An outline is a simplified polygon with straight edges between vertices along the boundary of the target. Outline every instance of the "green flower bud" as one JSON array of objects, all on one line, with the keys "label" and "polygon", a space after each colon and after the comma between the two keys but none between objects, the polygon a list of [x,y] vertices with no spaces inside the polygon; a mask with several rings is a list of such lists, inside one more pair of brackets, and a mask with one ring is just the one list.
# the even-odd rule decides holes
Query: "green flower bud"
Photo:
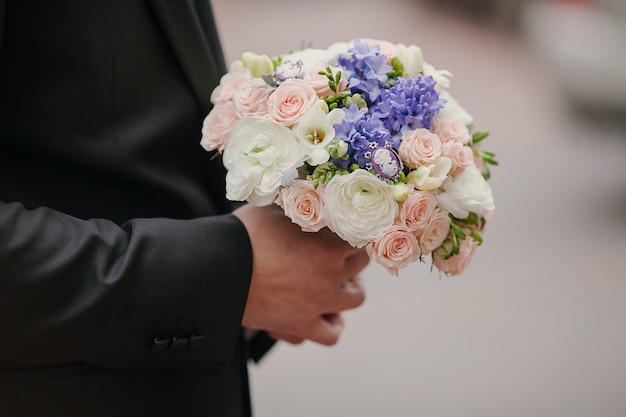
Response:
[{"label": "green flower bud", "polygon": [[351,96],[344,99],[343,103],[345,107],[350,107],[350,105],[354,103],[355,104],[361,109],[367,108],[367,103],[363,97],[363,96],[358,93],[356,93]]},{"label": "green flower bud", "polygon": [[320,109],[326,114],[328,114],[329,110],[328,104],[327,104],[325,100],[324,100],[321,99],[315,102],[312,107],[316,107]]},{"label": "green flower bud", "polygon": [[403,182],[399,182],[394,184],[393,195],[394,199],[399,202],[406,200],[409,194],[410,190],[408,186],[408,185]]},{"label": "green flower bud", "polygon": [[329,153],[332,158],[342,158],[347,152],[348,148],[348,144],[342,140],[338,139],[333,139],[329,144],[327,149]]},{"label": "green flower bud", "polygon": [[244,52],[241,57],[241,61],[244,67],[250,70],[253,77],[260,77],[264,74],[271,74],[274,69],[274,65],[271,59],[266,55],[258,55],[254,53],[250,52]]}]

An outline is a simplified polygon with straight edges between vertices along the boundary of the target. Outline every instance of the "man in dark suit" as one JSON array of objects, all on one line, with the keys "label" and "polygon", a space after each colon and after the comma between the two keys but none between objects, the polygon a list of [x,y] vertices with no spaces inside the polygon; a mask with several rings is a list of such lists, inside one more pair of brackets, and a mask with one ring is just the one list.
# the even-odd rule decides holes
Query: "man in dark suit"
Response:
[{"label": "man in dark suit", "polygon": [[249,356],[257,360],[276,338],[295,343],[308,340],[328,345],[335,344],[342,330],[341,312],[361,304],[365,295],[356,277],[369,261],[364,251],[351,248],[329,232],[301,233],[278,209],[243,206],[231,214],[232,204],[224,199],[224,173],[219,160],[204,152],[198,144],[202,119],[210,109],[209,95],[225,70],[208,0],[0,0],[0,416],[250,416],[246,362]]}]

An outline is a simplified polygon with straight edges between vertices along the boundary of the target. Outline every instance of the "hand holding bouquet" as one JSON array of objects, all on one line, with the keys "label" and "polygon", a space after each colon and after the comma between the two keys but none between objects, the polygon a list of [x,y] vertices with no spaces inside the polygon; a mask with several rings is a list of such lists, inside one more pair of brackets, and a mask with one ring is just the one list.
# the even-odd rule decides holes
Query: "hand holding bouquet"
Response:
[{"label": "hand holding bouquet", "polygon": [[431,254],[434,267],[451,276],[461,273],[482,241],[481,231],[494,208],[492,193],[487,182],[490,164],[496,164],[493,153],[479,149],[486,132],[473,132],[473,119],[448,93],[450,72],[437,70],[423,60],[422,51],[416,46],[395,45],[385,41],[357,40],[350,43],[337,43],[326,49],[308,49],[275,58],[245,52],[233,65],[210,96],[214,107],[204,120],[201,144],[206,150],[221,152],[227,171],[226,197],[234,201],[245,201],[258,206],[278,204],[289,218],[306,232],[317,232],[325,226],[354,247],[366,247],[370,257],[396,276],[400,269]]}]

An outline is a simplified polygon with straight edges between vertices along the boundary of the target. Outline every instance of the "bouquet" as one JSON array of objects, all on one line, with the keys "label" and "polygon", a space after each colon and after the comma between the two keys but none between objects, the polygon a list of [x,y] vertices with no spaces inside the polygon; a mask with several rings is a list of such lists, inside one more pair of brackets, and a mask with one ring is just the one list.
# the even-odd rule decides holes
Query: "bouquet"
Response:
[{"label": "bouquet", "polygon": [[374,40],[356,40],[348,43],[337,43],[326,49],[307,49],[272,58],[247,52],[235,61],[210,96],[214,106],[203,122],[201,144],[206,150],[220,152],[226,170],[226,197],[234,201],[245,201],[258,206],[277,204],[291,220],[306,232],[315,232],[326,227],[354,247],[366,247],[371,258],[395,275],[403,268],[430,255],[434,266],[447,275],[460,275],[482,241],[481,231],[494,208],[492,192],[487,182],[490,165],[496,164],[493,153],[479,148],[488,132],[473,132],[473,119],[448,92],[451,73],[437,69],[425,62],[419,47]]}]

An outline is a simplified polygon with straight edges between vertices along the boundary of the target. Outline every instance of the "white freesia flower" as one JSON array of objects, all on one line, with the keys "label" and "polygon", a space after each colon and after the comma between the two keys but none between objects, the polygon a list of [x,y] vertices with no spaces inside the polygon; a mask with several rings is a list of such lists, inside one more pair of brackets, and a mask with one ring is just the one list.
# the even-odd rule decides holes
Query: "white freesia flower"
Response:
[{"label": "white freesia flower", "polygon": [[327,162],[330,156],[327,147],[330,142],[335,138],[335,131],[332,125],[341,123],[346,114],[341,109],[335,109],[327,113],[318,106],[314,106],[303,115],[294,129],[296,135],[303,145],[308,164],[315,166]]},{"label": "white freesia flower", "polygon": [[449,117],[457,120],[467,126],[473,123],[473,117],[462,107],[458,103],[451,95],[448,91],[441,91],[439,97],[441,99],[445,99],[446,103],[443,108],[439,110],[439,118]]},{"label": "white freesia flower", "polygon": [[272,60],[266,55],[260,55],[250,52],[244,52],[241,57],[240,61],[244,68],[247,68],[252,73],[253,77],[260,77],[261,75],[273,73],[274,67]]},{"label": "white freesia flower", "polygon": [[407,182],[412,184],[417,189],[421,191],[432,191],[440,187],[448,175],[452,167],[452,160],[446,157],[439,157],[434,164],[427,166],[421,166],[407,174]]},{"label": "white freesia flower", "polygon": [[393,224],[398,210],[398,206],[394,198],[393,186],[379,179],[365,170],[359,169],[349,174],[335,176],[327,183],[325,191],[325,198],[324,217],[330,230],[355,247],[363,247],[371,240],[379,236]]},{"label": "white freesia flower", "polygon": [[292,168],[301,162],[302,152],[302,146],[289,129],[269,120],[258,117],[247,117],[238,121],[232,129],[223,154],[223,162],[228,171],[226,178],[226,195],[229,200],[238,201],[246,200],[252,204],[258,206],[270,205],[274,202],[282,183],[289,180],[284,178],[286,172],[297,173]]},{"label": "white freesia flower", "polygon": [[397,58],[403,66],[403,75],[415,77],[421,74],[422,68],[423,70],[424,61],[422,52],[420,48],[414,45],[406,46],[402,44],[397,44]]},{"label": "white freesia flower", "polygon": [[442,185],[441,190],[436,192],[436,197],[439,205],[456,217],[460,219],[465,219],[471,211],[480,217],[484,216],[495,208],[491,189],[489,185],[482,175],[480,171],[475,165],[471,165],[459,174],[451,178]]}]

